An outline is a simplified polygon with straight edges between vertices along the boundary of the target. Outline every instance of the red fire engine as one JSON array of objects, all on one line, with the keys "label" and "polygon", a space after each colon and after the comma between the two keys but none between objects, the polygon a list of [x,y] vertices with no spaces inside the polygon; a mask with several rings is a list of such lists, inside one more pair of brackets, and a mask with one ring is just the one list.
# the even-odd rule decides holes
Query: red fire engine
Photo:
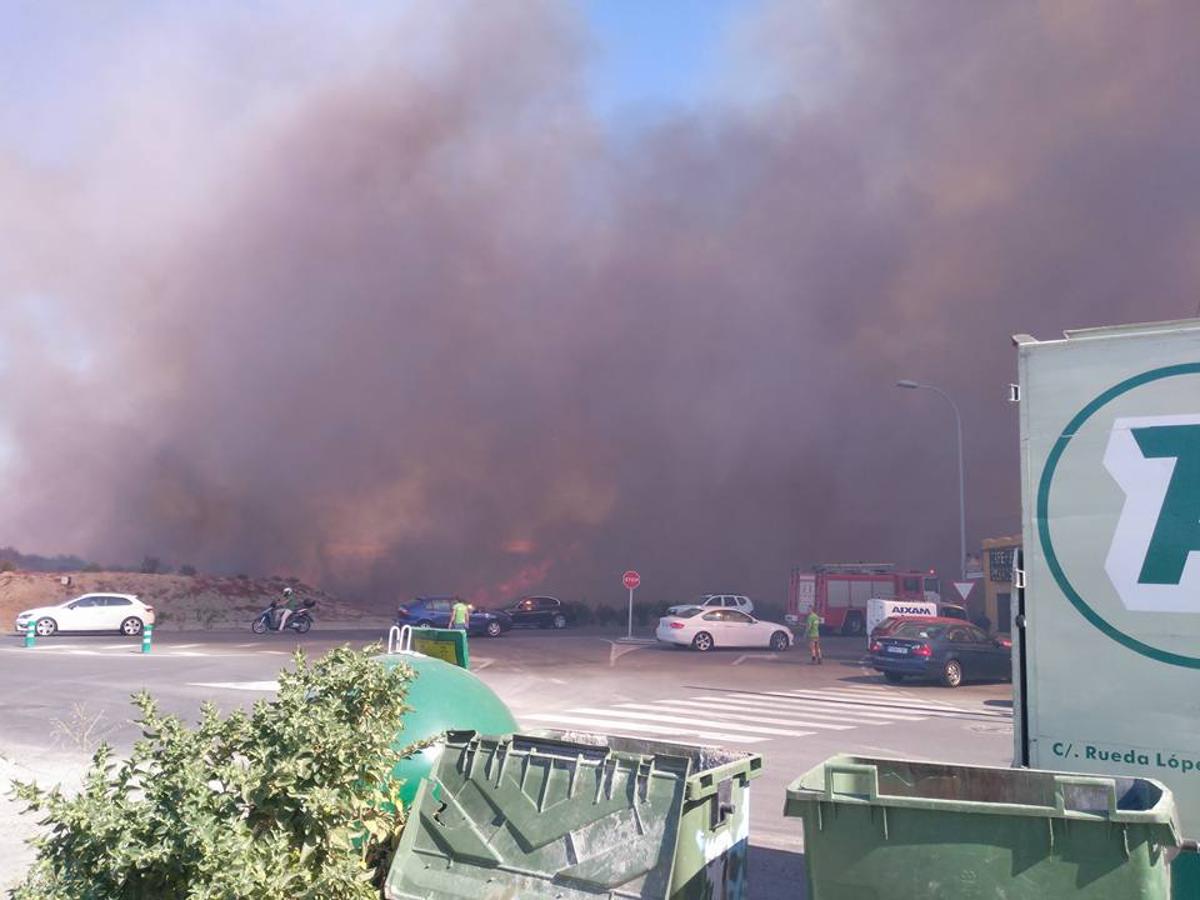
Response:
[{"label": "red fire engine", "polygon": [[793,567],[789,584],[787,613],[800,621],[813,609],[824,619],[824,629],[857,636],[865,631],[867,600],[874,598],[940,601],[940,580],[933,572],[897,571],[895,565],[890,563],[817,564],[807,571],[800,567]]}]

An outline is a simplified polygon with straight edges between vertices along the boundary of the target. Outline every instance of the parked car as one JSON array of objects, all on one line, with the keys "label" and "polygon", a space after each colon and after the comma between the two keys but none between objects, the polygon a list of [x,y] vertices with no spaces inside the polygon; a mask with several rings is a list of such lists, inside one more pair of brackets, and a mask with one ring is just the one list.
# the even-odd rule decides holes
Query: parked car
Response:
[{"label": "parked car", "polygon": [[732,594],[704,594],[695,603],[679,604],[668,607],[667,615],[673,615],[691,607],[716,608],[725,608],[736,609],[746,614],[752,614],[754,609],[753,603],[747,596]]},{"label": "parked car", "polygon": [[544,628],[562,629],[575,622],[576,617],[574,608],[554,596],[527,596],[505,610],[510,617],[514,626],[533,626]]},{"label": "parked car", "polygon": [[950,687],[956,687],[968,679],[1011,679],[1011,641],[1005,637],[992,637],[978,627],[957,619],[919,617],[903,619],[890,633],[875,640],[869,647],[871,664],[890,682],[896,683],[909,676],[940,681]]},{"label": "parked car", "polygon": [[731,609],[694,606],[682,609],[678,614],[661,617],[656,632],[656,639],[660,642],[693,648],[705,652],[717,647],[757,647],[780,651],[787,650],[792,644],[792,633],[785,625],[759,620],[737,609]]},{"label": "parked car", "polygon": [[130,636],[140,635],[145,625],[153,625],[155,620],[154,608],[132,594],[88,593],[53,606],[45,606],[22,611],[16,617],[15,628],[18,633],[27,633],[30,621],[34,622],[35,633],[40,636],[50,636],[57,632],[113,631]]},{"label": "parked car", "polygon": [[[396,621],[397,625],[408,625],[445,628],[449,627],[451,608],[460,598],[455,595],[432,595],[419,597],[398,607]],[[505,612],[480,609],[472,609],[468,621],[468,634],[481,634],[491,637],[498,637],[513,626],[512,620]]]}]

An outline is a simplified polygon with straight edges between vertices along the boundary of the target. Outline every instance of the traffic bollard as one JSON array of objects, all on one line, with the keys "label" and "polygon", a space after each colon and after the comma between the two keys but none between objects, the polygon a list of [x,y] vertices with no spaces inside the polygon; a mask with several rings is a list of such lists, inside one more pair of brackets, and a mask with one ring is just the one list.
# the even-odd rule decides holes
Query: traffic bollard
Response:
[{"label": "traffic bollard", "polygon": [[145,624],[143,629],[142,636],[142,640],[141,653],[151,653],[151,646],[153,625],[149,624]]},{"label": "traffic bollard", "polygon": [[30,619],[27,626],[24,639],[24,646],[27,648],[31,648],[35,646],[36,638],[36,622],[34,619]]}]

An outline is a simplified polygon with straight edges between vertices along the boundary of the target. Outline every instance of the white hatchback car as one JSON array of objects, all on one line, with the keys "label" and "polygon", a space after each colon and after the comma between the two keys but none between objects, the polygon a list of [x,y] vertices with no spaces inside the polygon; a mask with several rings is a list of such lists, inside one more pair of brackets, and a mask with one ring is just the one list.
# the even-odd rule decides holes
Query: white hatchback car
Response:
[{"label": "white hatchback car", "polygon": [[656,639],[661,642],[690,647],[700,651],[707,651],[717,647],[755,647],[781,651],[787,650],[793,643],[791,631],[785,626],[776,623],[758,620],[736,609],[707,609],[694,606],[683,609],[679,614],[661,617],[656,632]]},{"label": "white hatchback car", "polygon": [[680,604],[669,607],[667,611],[667,615],[675,615],[684,610],[697,607],[735,609],[747,614],[752,614],[754,609],[753,603],[747,596],[728,594],[707,594],[701,596],[695,603]]},{"label": "white hatchback car", "polygon": [[14,627],[19,634],[27,633],[30,621],[34,622],[35,633],[39,636],[48,636],[60,631],[112,631],[131,636],[140,635],[145,625],[153,625],[155,621],[154,607],[142,602],[135,594],[88,593],[54,606],[40,607],[19,612]]}]

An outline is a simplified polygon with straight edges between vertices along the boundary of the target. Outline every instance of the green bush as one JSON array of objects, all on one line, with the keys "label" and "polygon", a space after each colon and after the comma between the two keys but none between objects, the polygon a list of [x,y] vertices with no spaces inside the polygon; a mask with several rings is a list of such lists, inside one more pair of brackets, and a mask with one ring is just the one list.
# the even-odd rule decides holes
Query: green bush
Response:
[{"label": "green bush", "polygon": [[174,900],[178,898],[217,898],[342,900],[376,898],[403,823],[403,811],[389,773],[398,760],[424,745],[393,750],[412,673],[405,667],[388,670],[370,658],[370,652],[340,648],[311,664],[298,651],[293,672],[280,673],[278,697],[224,716],[207,703],[194,729],[175,716],[160,714],[155,701],[145,692],[133,696],[143,736],[125,761],[118,760],[106,745],[98,749],[79,794],[67,798],[57,787],[47,792],[32,783],[17,783],[13,792],[50,830],[33,842],[39,854],[24,883],[12,892],[13,900]]},{"label": "green bush", "polygon": [[0,560],[0,573],[12,572],[16,571],[16,564],[10,560],[6,559],[4,560]]}]

